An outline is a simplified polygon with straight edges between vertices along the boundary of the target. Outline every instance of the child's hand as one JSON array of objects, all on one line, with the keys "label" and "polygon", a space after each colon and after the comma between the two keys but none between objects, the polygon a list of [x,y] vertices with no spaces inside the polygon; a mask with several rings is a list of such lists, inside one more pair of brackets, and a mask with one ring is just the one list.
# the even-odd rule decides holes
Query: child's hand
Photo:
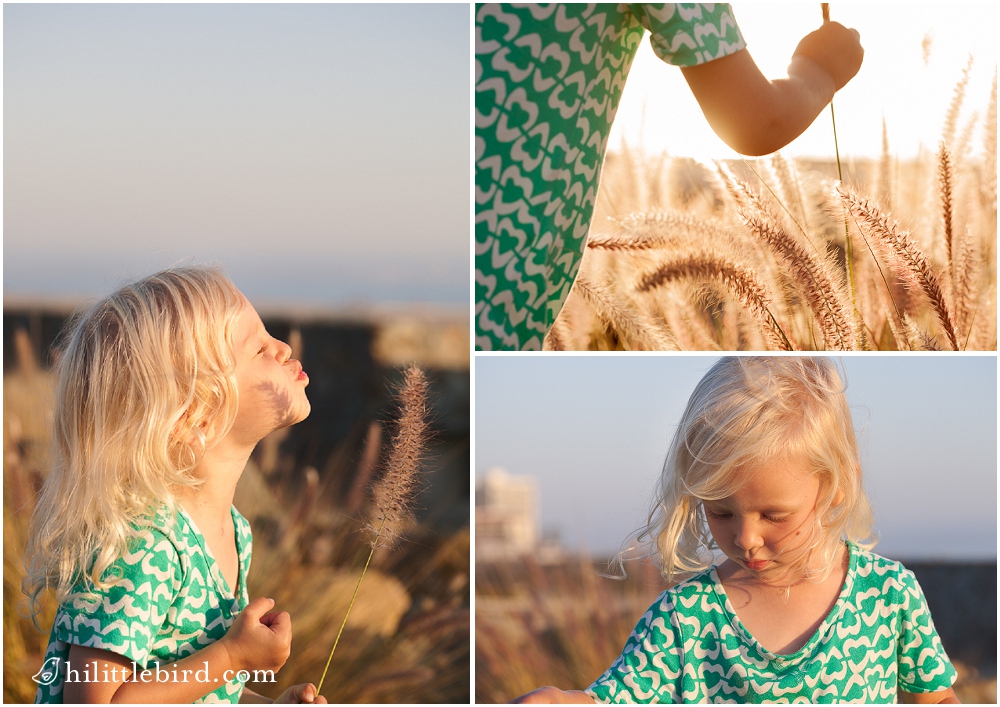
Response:
[{"label": "child's hand", "polygon": [[238,616],[222,640],[229,653],[235,670],[279,670],[289,658],[292,634],[290,615],[286,612],[265,612],[274,607],[274,600],[262,597],[252,601]]},{"label": "child's hand", "polygon": [[798,58],[804,58],[813,62],[832,78],[838,91],[858,73],[862,63],[864,52],[859,40],[860,36],[856,30],[846,28],[837,22],[828,22],[819,29],[805,36],[799,43],[793,54],[793,62]]},{"label": "child's hand", "polygon": [[319,704],[327,704],[326,698],[317,694],[315,686],[311,683],[307,683],[293,686],[284,691],[275,701],[275,703],[291,703],[304,704],[308,703]]}]

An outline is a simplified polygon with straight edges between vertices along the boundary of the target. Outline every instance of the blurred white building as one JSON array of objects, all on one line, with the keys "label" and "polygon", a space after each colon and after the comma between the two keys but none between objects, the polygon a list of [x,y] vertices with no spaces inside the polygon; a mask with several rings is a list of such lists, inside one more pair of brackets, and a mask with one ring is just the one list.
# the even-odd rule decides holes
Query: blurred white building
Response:
[{"label": "blurred white building", "polygon": [[513,475],[500,468],[493,468],[477,479],[475,492],[476,556],[477,561],[491,561],[513,559],[535,551],[539,541],[539,509],[537,480],[532,476]]}]

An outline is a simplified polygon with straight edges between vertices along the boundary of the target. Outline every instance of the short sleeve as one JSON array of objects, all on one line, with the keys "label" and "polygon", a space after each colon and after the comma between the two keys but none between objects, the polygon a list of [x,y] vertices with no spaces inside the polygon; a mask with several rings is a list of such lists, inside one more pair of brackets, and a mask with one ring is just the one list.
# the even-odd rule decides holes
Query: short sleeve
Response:
[{"label": "short sleeve", "polygon": [[945,690],[955,682],[957,674],[940,641],[922,591],[912,571],[904,570],[899,577],[902,588],[898,645],[898,685],[901,690],[912,693],[930,693]]},{"label": "short sleeve", "polygon": [[657,56],[667,63],[679,66],[696,66],[746,49],[746,45],[729,4],[633,4],[628,7],[646,30],[651,32],[651,45]]},{"label": "short sleeve", "polygon": [[132,550],[113,563],[104,574],[104,578],[113,582],[108,588],[94,589],[91,597],[79,592],[70,595],[61,605],[53,629],[53,639],[70,644],[107,650],[135,661],[137,665],[146,666],[152,646],[160,629],[167,622],[167,614],[181,585],[181,569],[177,550],[167,536],[155,529],[144,529],[139,537],[133,541]]},{"label": "short sleeve", "polygon": [[669,596],[665,591],[645,613],[632,632],[621,654],[611,667],[585,691],[597,701],[603,703],[630,703],[675,702],[680,692],[678,688],[681,678],[680,657],[683,644],[671,616]]}]

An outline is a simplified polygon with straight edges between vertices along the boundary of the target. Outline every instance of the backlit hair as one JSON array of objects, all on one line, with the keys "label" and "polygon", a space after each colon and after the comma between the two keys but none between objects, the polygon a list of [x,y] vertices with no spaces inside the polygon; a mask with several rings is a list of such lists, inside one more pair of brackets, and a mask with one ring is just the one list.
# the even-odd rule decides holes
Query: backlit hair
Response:
[{"label": "backlit hair", "polygon": [[[832,360],[822,357],[730,357],[721,359],[704,376],[692,394],[669,449],[647,526],[640,533],[640,538],[654,541],[663,576],[671,582],[710,567],[717,546],[709,532],[702,501],[729,497],[748,481],[751,473],[767,473],[768,463],[789,459],[803,462],[808,470],[820,478],[820,488],[808,552],[804,554],[799,569],[812,565],[805,576],[817,582],[827,577],[837,561],[839,547],[846,538],[869,550],[874,545],[872,508],[863,487],[858,447],[845,391],[846,383]],[[833,505],[839,490],[844,494],[842,502]]]},{"label": "backlit hair", "polygon": [[60,603],[78,581],[104,588],[103,574],[114,561],[125,554],[138,526],[148,525],[159,507],[175,508],[175,488],[200,485],[191,472],[207,450],[233,427],[238,404],[233,335],[236,321],[245,300],[218,267],[194,266],[166,270],[125,286],[78,315],[65,328],[59,357],[50,469],[33,514],[26,553],[27,574],[23,584],[33,618],[39,609],[38,596],[47,587],[53,587]]}]

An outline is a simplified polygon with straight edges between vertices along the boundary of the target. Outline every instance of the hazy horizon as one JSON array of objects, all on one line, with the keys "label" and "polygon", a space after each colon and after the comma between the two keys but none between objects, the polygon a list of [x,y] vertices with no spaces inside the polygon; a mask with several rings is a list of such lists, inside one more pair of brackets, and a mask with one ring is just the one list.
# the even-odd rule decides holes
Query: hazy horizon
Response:
[{"label": "hazy horizon", "polygon": [[[642,524],[673,433],[694,386],[716,358],[703,356],[548,356],[520,357],[483,356],[477,357],[475,470],[477,477],[493,467],[538,478],[542,530],[558,532],[564,546],[606,556]],[[996,559],[997,380],[996,356],[904,355],[869,355],[843,356],[848,380],[847,395],[859,436],[866,487],[873,504],[880,541],[875,552],[904,559]]]}]

